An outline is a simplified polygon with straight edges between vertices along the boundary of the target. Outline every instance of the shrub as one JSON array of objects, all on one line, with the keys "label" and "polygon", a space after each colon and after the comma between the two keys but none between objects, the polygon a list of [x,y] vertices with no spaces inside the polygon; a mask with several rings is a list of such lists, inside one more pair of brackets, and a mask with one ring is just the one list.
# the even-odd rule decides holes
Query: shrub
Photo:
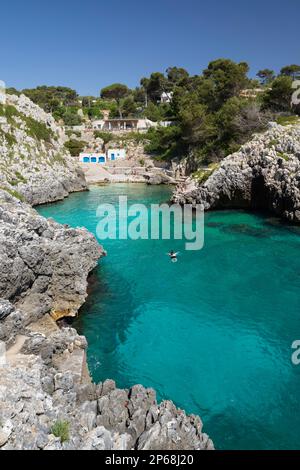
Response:
[{"label": "shrub", "polygon": [[2,187],[0,189],[1,189],[5,191],[10,194],[10,195],[23,202],[24,200],[23,194],[22,196],[18,191],[8,188]]},{"label": "shrub", "polygon": [[72,130],[68,130],[67,129],[66,134],[69,138],[73,135],[75,135],[75,136],[80,138],[81,136],[81,132],[79,131]]},{"label": "shrub", "polygon": [[145,135],[145,134],[133,131],[129,132],[123,136],[122,135],[122,140],[134,141],[136,143],[144,143],[147,139]]},{"label": "shrub", "polygon": [[73,126],[80,125],[82,122],[82,120],[78,113],[78,110],[76,109],[67,108],[62,117],[66,126]]},{"label": "shrub", "polygon": [[161,159],[169,160],[176,157],[181,156],[185,153],[186,148],[181,138],[181,130],[178,126],[174,126],[166,127],[150,128],[147,133],[146,137],[149,142],[145,147],[145,151],[150,154],[157,156]]},{"label": "shrub", "polygon": [[192,175],[194,179],[196,179],[199,183],[203,184],[219,167],[220,166],[219,163],[213,163],[208,166],[208,169],[200,169],[198,170]]},{"label": "shrub", "polygon": [[82,141],[71,139],[64,144],[65,146],[70,152],[72,156],[80,156],[78,155],[82,152],[86,145],[86,143]]},{"label": "shrub", "polygon": [[284,126],[291,125],[295,124],[300,123],[300,120],[298,116],[293,115],[291,116],[278,116],[276,120],[277,124]]},{"label": "shrub", "polygon": [[113,140],[113,135],[111,133],[103,131],[94,131],[94,136],[95,138],[99,138],[103,140],[104,144],[106,144],[111,141]]},{"label": "shrub", "polygon": [[39,140],[43,140],[49,143],[51,142],[51,138],[54,136],[52,130],[46,126],[46,124],[39,122],[34,119],[30,117],[25,117],[26,127],[27,125],[28,135],[29,135],[34,138]]},{"label": "shrub", "polygon": [[15,136],[12,134],[7,132],[3,132],[0,128],[0,135],[4,135],[3,136],[6,140],[9,147],[12,147],[17,142]]},{"label": "shrub", "polygon": [[16,117],[20,117],[20,113],[17,110],[13,105],[6,105],[0,104],[0,116],[5,117],[6,117],[8,122],[11,124],[15,123],[14,122],[13,118]]},{"label": "shrub", "polygon": [[56,156],[55,154],[52,160],[53,160],[53,161],[65,166],[66,166],[66,161],[64,156],[60,154],[56,154]]},{"label": "shrub", "polygon": [[56,437],[60,438],[61,442],[62,443],[68,441],[70,438],[69,428],[69,424],[67,421],[59,420],[55,422],[51,428],[51,433]]},{"label": "shrub", "polygon": [[279,157],[285,160],[286,161],[290,160],[289,159],[289,156],[283,152],[277,152],[278,157]]},{"label": "shrub", "polygon": [[276,139],[274,139],[270,141],[268,145],[268,149],[269,147],[270,149],[274,146],[278,145],[278,140]]},{"label": "shrub", "polygon": [[27,180],[20,172],[16,171],[15,174],[17,178],[20,182],[27,183]]}]

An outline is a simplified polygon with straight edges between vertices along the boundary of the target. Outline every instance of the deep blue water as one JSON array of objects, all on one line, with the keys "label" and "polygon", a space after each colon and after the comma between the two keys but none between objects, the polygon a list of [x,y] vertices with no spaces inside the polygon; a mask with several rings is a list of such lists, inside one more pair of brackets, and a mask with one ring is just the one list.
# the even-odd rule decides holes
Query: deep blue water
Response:
[{"label": "deep blue water", "polygon": [[[102,260],[91,279],[90,295],[75,325],[89,340],[88,360],[91,373],[96,381],[112,377],[120,387],[129,387],[136,383],[154,387],[160,398],[168,398],[187,411],[199,414],[204,422],[204,429],[213,439],[217,448],[230,449],[300,449],[300,368],[291,363],[291,343],[300,337],[300,306],[299,297],[300,277],[300,233],[298,229],[282,225],[275,219],[239,211],[209,212],[205,219],[205,247],[200,251],[184,251],[184,241],[124,241],[108,240],[103,243],[109,255]],[[130,201],[147,203],[167,201],[169,197],[169,188],[120,184],[92,188],[90,192],[74,194],[64,201],[38,208],[42,215],[73,226],[84,226],[95,233],[97,223],[96,208],[100,202],[116,203],[119,195],[126,194]],[[171,263],[165,254],[171,249],[181,252],[177,264]]]}]

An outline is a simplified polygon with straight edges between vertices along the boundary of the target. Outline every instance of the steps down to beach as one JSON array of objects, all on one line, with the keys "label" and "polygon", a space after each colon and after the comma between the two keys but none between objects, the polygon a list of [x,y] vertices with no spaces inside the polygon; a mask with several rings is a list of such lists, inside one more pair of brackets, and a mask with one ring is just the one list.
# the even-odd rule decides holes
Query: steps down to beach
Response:
[{"label": "steps down to beach", "polygon": [[81,167],[85,175],[86,180],[88,184],[110,181],[112,176],[109,172],[100,165],[95,163],[91,163],[83,164],[85,163],[80,163],[80,167]]},{"label": "steps down to beach", "polygon": [[79,165],[83,171],[88,184],[115,182],[147,183],[154,179],[158,180],[155,184],[168,182],[175,185],[176,181],[173,177],[172,179],[171,173],[156,167],[147,168],[125,164],[128,162],[122,162],[124,165],[108,165],[102,166],[96,163],[85,163],[79,162]]}]

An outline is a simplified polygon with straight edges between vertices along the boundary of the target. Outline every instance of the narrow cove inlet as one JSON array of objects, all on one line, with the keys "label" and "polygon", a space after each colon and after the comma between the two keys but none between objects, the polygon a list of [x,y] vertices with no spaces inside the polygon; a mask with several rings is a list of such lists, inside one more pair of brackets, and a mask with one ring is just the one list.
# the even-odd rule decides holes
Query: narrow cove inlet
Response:
[{"label": "narrow cove inlet", "polygon": [[[299,279],[300,267],[300,229],[282,224],[275,218],[241,211],[218,211],[205,214],[205,245],[201,251],[185,251],[183,240],[100,240],[107,252],[107,257],[102,259],[90,278],[89,296],[74,324],[78,331],[86,336],[89,342],[88,361],[91,374],[96,382],[108,378],[114,379],[119,387],[127,388],[137,383],[156,389],[159,399],[170,399],[189,413],[199,414],[204,423],[204,428],[213,440],[217,449],[299,449],[300,420],[299,409],[300,381],[300,366],[294,366],[291,360],[293,341],[300,339]],[[96,235],[97,222],[96,211],[100,202],[117,205],[119,195],[126,195],[129,203],[136,202],[146,204],[168,202],[171,192],[167,186],[148,186],[140,184],[115,184],[91,187],[90,191],[73,194],[63,201],[37,207],[39,214],[76,227],[83,226]],[[172,263],[166,255],[171,249],[180,252],[177,263]]]}]

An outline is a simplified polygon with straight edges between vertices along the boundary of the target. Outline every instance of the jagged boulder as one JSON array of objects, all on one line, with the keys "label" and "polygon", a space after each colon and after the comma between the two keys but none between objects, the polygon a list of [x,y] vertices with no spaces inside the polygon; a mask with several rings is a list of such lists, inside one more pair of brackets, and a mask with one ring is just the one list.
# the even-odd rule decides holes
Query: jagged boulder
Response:
[{"label": "jagged boulder", "polygon": [[[4,191],[0,191],[0,241],[1,245],[0,260],[1,267],[0,278],[0,297],[12,301],[23,313],[25,321],[31,322],[37,320],[50,311],[56,320],[65,316],[74,316],[86,298],[87,280],[88,273],[96,266],[98,258],[104,254],[104,250],[97,242],[93,235],[84,229],[74,229],[43,218],[31,207],[18,201]],[[2,301],[0,313],[2,319],[12,312],[12,307]]]}]

